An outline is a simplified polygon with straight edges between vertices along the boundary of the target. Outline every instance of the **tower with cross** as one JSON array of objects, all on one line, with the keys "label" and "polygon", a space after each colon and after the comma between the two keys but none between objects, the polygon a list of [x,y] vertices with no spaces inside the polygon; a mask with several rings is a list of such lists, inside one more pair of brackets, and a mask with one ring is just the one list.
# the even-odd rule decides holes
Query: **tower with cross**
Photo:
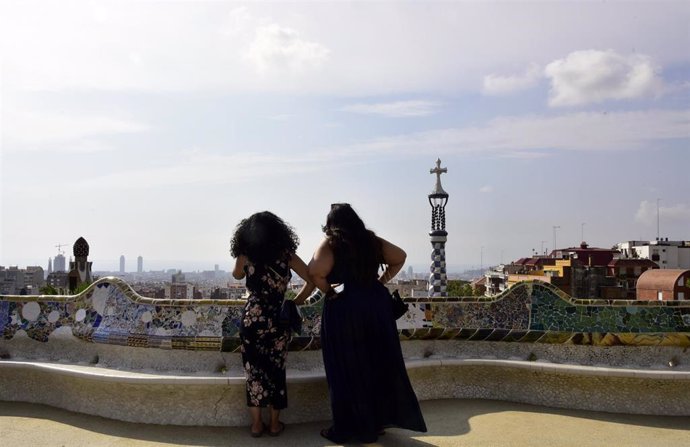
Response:
[{"label": "tower with cross", "polygon": [[431,264],[428,291],[429,297],[443,297],[447,296],[447,276],[445,250],[445,244],[447,240],[447,235],[445,217],[445,209],[449,195],[442,187],[440,177],[442,173],[447,173],[447,168],[441,168],[441,160],[437,159],[435,168],[430,170],[430,174],[436,174],[436,184],[434,189],[428,196],[430,205],[432,209],[430,239],[432,246]]}]

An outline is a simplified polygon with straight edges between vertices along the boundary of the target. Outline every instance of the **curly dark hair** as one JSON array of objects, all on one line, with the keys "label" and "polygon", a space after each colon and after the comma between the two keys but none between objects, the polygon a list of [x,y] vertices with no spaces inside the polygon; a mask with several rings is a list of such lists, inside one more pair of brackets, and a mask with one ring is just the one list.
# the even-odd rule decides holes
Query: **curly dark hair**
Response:
[{"label": "curly dark hair", "polygon": [[374,279],[379,267],[383,262],[382,246],[380,241],[374,232],[366,228],[365,224],[350,205],[346,203],[331,204],[331,209],[328,215],[326,224],[323,228],[330,246],[339,260],[343,261],[352,273],[355,280],[360,283],[366,283]]},{"label": "curly dark hair", "polygon": [[288,253],[294,254],[300,242],[292,227],[285,222],[279,217],[268,211],[262,211],[240,221],[236,228],[231,241],[231,255],[236,258],[241,255],[245,255],[253,264],[266,264],[274,261],[284,256]]}]

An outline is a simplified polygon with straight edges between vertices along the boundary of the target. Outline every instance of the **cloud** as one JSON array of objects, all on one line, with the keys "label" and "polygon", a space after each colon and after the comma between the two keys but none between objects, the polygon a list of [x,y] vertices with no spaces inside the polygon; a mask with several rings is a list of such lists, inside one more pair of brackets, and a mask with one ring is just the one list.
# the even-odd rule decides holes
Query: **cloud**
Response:
[{"label": "cloud", "polygon": [[373,115],[379,115],[387,117],[415,117],[433,115],[441,105],[437,102],[418,100],[411,100],[409,101],[399,101],[387,103],[363,104],[355,104],[344,107],[339,110],[349,112]]},{"label": "cloud", "polygon": [[482,92],[487,95],[505,95],[528,89],[536,85],[539,80],[542,76],[542,71],[537,64],[531,64],[523,74],[512,76],[503,76],[495,74],[490,74],[484,77],[483,82],[483,87]]},{"label": "cloud", "polygon": [[321,67],[328,59],[331,50],[320,44],[302,39],[297,31],[274,24],[257,27],[255,38],[247,52],[247,58],[252,62],[257,74],[281,73],[286,70],[291,73],[300,73]]},{"label": "cloud", "polygon": [[83,152],[90,152],[107,150],[103,144],[92,142],[85,143],[84,139],[88,140],[100,136],[130,133],[146,132],[150,127],[146,124],[125,119],[93,115],[72,115],[64,113],[37,112],[6,110],[3,117],[3,133],[7,141],[6,148],[11,151],[19,147],[34,150],[41,150],[44,144],[71,142],[64,145],[66,151]]},{"label": "cloud", "polygon": [[660,93],[664,86],[650,57],[640,54],[625,56],[612,51],[584,50],[570,53],[566,58],[556,60],[547,65],[544,72],[551,83],[549,103],[552,107],[569,106],[576,106],[602,102],[606,100],[619,100],[640,98]]},{"label": "cloud", "polygon": [[[659,218],[667,223],[674,222],[690,222],[690,207],[686,204],[677,204],[669,207],[665,206],[659,206]],[[657,203],[645,200],[641,202],[635,216],[635,220],[649,226],[656,224],[657,220]]]},{"label": "cloud", "polygon": [[657,141],[690,139],[688,128],[690,124],[690,110],[672,110],[664,111],[651,110],[647,111],[604,113],[574,113],[555,116],[512,116],[495,118],[484,125],[432,130],[370,140],[350,147],[351,152],[363,155],[376,153],[383,154],[414,154],[427,153],[432,147],[434,152],[455,154],[470,153],[480,153],[489,155],[531,158],[558,150],[579,151],[590,151],[631,150],[643,148],[650,142]]},{"label": "cloud", "polygon": [[489,185],[488,185],[481,187],[479,190],[479,192],[484,193],[489,193],[493,192],[493,187]]},{"label": "cloud", "polygon": [[[547,8],[512,2],[432,2],[422,7],[416,2],[367,2],[354,7],[348,2],[333,2],[326,8],[315,7],[311,2],[250,2],[204,1],[167,2],[151,1],[99,2],[79,0],[59,2],[55,1],[3,2],[0,18],[0,51],[3,55],[3,84],[11,88],[38,90],[121,90],[146,91],[280,92],[323,93],[361,97],[404,92],[450,91],[463,93],[476,88],[477,81],[500,66],[520,67],[527,62],[565,55],[574,48],[629,48],[634,43],[657,62],[681,67],[688,61],[686,48],[688,11],[683,2],[621,4],[617,2],[557,2]],[[507,91],[521,84],[524,75],[504,76],[496,73],[488,81],[488,91]],[[285,83],[285,73],[295,77],[290,70],[306,70],[308,74]],[[257,70],[273,73],[279,76],[257,76]],[[588,31],[583,33],[580,23],[588,23]],[[487,22],[495,32],[486,34]],[[634,40],[644,30],[644,39]]]},{"label": "cloud", "polygon": [[209,154],[197,149],[178,154],[170,164],[152,167],[138,167],[118,172],[114,172],[85,179],[78,184],[77,188],[104,189],[140,188],[144,185],[150,188],[178,185],[204,184],[209,185],[237,184],[256,181],[258,171],[263,179],[282,177],[339,167],[349,164],[360,164],[363,160],[343,159],[339,154],[327,153],[312,153],[300,155],[290,154],[274,154],[240,153],[229,155]]}]

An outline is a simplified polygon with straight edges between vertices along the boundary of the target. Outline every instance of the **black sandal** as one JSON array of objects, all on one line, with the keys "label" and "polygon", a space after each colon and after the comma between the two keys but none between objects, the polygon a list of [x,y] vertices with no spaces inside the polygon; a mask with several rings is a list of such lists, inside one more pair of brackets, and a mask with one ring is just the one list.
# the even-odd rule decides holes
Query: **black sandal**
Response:
[{"label": "black sandal", "polygon": [[276,437],[280,435],[285,429],[285,425],[283,422],[279,422],[279,427],[280,427],[278,431],[271,431],[269,428],[268,433],[268,435],[272,437]]},{"label": "black sandal", "polygon": [[255,432],[251,430],[251,425],[250,427],[250,431],[251,437],[255,438],[259,438],[263,435],[267,428],[266,424],[262,424],[262,427],[260,431],[259,432]]},{"label": "black sandal", "polygon": [[339,435],[338,435],[332,427],[320,430],[320,435],[324,438],[336,444],[344,444],[351,438]]}]

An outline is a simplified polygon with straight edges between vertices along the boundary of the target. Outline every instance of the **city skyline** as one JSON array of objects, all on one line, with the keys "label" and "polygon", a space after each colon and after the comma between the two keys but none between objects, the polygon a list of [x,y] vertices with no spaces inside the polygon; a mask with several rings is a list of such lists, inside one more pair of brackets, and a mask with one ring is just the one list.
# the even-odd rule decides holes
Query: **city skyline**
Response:
[{"label": "city skyline", "polygon": [[134,258],[143,255],[147,271],[158,261],[230,269],[229,239],[239,219],[268,208],[293,225],[302,242],[297,252],[307,261],[319,242],[330,203],[349,201],[372,230],[403,247],[417,273],[430,263],[428,195],[436,179],[429,172],[438,157],[448,169],[441,182],[448,193],[446,254],[449,268],[497,264],[551,249],[577,246],[583,238],[592,246],[608,247],[627,240],[653,240],[657,235],[657,208],[661,238],[690,239],[690,150],[690,49],[687,37],[690,9],[688,2],[596,3],[383,3],[85,2],[34,2],[2,2],[0,12],[2,102],[0,161],[0,265],[46,265],[57,245],[84,237],[91,246],[94,269],[116,271],[122,253],[135,271]]}]

